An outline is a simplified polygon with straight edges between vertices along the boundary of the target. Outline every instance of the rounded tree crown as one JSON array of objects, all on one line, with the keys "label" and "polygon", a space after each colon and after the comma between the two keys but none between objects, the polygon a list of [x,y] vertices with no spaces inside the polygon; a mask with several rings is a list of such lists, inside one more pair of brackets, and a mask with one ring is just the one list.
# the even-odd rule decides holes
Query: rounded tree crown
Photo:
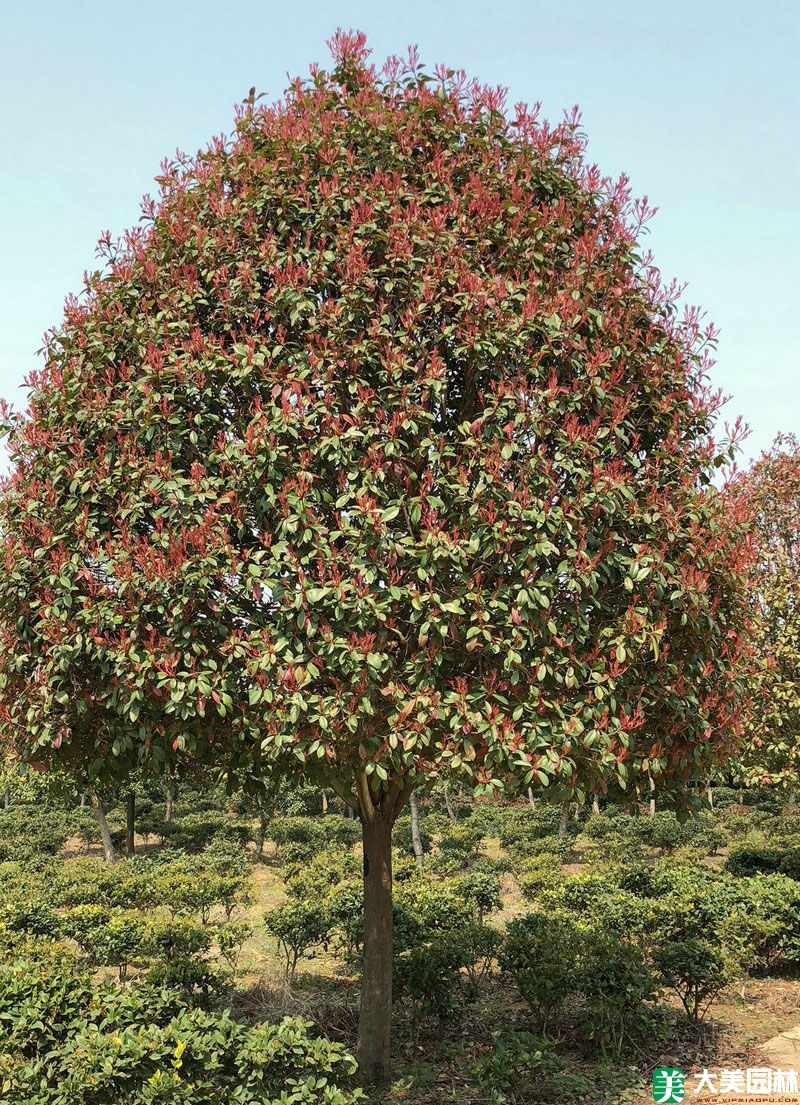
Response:
[{"label": "rounded tree crown", "polygon": [[428,76],[414,56],[373,67],[362,35],[340,33],[333,39],[334,69],[294,81],[283,100],[267,107],[251,95],[239,111],[233,138],[166,163],[141,225],[116,244],[104,239],[106,262],[48,339],[45,368],[32,378],[29,410],[7,424],[14,469],[3,498],[4,572],[0,584],[0,699],[6,731],[26,755],[79,761],[105,773],[196,758],[250,777],[278,764],[327,779],[359,772],[376,791],[396,781],[458,769],[486,788],[511,776],[574,794],[628,783],[640,773],[690,778],[734,726],[741,603],[738,579],[743,550],[736,522],[709,481],[719,457],[711,436],[717,401],[705,387],[706,356],[714,335],[691,310],[682,319],[636,242],[648,209],[586,161],[576,114],[551,127],[523,104],[507,111],[503,94],[441,67]]}]

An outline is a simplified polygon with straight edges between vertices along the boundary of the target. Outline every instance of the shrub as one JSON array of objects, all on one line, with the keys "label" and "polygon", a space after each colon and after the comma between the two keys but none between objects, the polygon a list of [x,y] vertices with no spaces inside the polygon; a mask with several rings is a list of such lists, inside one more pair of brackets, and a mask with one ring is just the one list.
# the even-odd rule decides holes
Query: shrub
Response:
[{"label": "shrub", "polygon": [[619,936],[624,929],[603,927],[591,929],[583,941],[576,983],[584,1000],[580,1022],[589,1038],[596,1040],[604,1047],[609,1043],[618,1053],[632,1034],[640,1032],[643,1024],[645,1005],[655,997],[656,987],[642,951],[638,946]]},{"label": "shrub", "polygon": [[731,851],[725,860],[725,869],[735,876],[746,877],[758,874],[771,874],[779,871],[781,867],[782,853],[779,849],[771,847],[755,847],[741,846]]},{"label": "shrub", "polygon": [[439,840],[438,845],[441,854],[449,858],[461,867],[466,867],[472,859],[477,857],[482,841],[482,833],[480,827],[467,823],[450,824],[446,831]]},{"label": "shrub", "polygon": [[510,975],[521,996],[531,1008],[541,1029],[545,1031],[558,1010],[573,992],[577,976],[581,938],[579,930],[574,920],[566,914],[533,912],[509,922],[499,957],[501,969]]},{"label": "shrub", "polygon": [[0,904],[0,932],[4,929],[10,933],[24,933],[33,935],[54,936],[60,932],[60,923],[57,914],[46,902],[19,893],[13,897],[9,897]]},{"label": "shrub", "polygon": [[43,1105],[95,1105],[110,1101],[136,1105],[174,1104],[203,1105],[264,1105],[290,1099],[294,1105],[355,1105],[364,1095],[347,1087],[356,1065],[343,1046],[311,1035],[311,1024],[295,1019],[250,1027],[236,1022],[229,1014],[176,1006],[175,996],[144,987],[126,991],[93,984],[84,972],[63,964],[43,969],[31,962],[20,962],[13,968],[0,968],[0,1051],[13,1059],[3,1067],[4,1093],[8,1100]]},{"label": "shrub", "polygon": [[526,1032],[502,1030],[493,1032],[489,1050],[472,1069],[472,1075],[478,1087],[486,1093],[488,1100],[495,1102],[523,1100],[534,1083],[540,1092],[546,1083],[558,1069],[557,1061],[551,1052],[549,1044]]},{"label": "shrub", "polygon": [[399,885],[395,897],[395,948],[400,950],[429,939],[435,932],[448,932],[465,928],[471,923],[473,913],[472,906],[445,884],[439,884],[424,876]]},{"label": "shrub", "polygon": [[290,896],[297,899],[322,899],[338,884],[359,874],[360,868],[360,861],[349,852],[331,853],[317,853],[305,866],[287,880],[286,889]]},{"label": "shrub", "polygon": [[265,925],[267,930],[277,941],[284,960],[287,978],[292,980],[295,975],[298,962],[301,956],[308,954],[311,948],[327,942],[330,933],[331,919],[327,910],[319,905],[304,901],[292,901],[265,913]]},{"label": "shrub", "polygon": [[395,956],[394,963],[394,990],[397,1000],[410,1002],[414,1012],[413,1020],[417,1022],[431,1015],[442,1017],[451,1013],[461,992],[461,969],[467,960],[467,951],[459,940],[449,938],[449,934],[429,943],[416,946]]},{"label": "shrub", "polygon": [[544,852],[527,859],[517,867],[516,876],[523,895],[528,899],[536,899],[543,891],[556,888],[561,879],[562,860],[560,856],[551,852]]},{"label": "shrub", "polygon": [[735,976],[730,962],[721,948],[706,940],[694,938],[677,941],[666,941],[655,950],[654,963],[666,986],[676,992],[689,1019],[695,1022],[702,1021],[715,997]]},{"label": "shrub", "polygon": [[475,919],[480,925],[487,914],[499,909],[502,903],[500,879],[493,875],[473,871],[449,881],[448,885],[458,896],[472,907]]},{"label": "shrub", "polygon": [[147,917],[138,911],[115,909],[108,912],[104,919],[99,911],[92,919],[85,910],[81,919],[80,942],[94,962],[102,966],[116,967],[121,981],[126,980],[130,966],[140,963],[147,958],[146,946],[149,923]]},{"label": "shrub", "polygon": [[69,822],[65,813],[27,804],[0,810],[0,860],[15,860],[21,857],[50,856],[57,854],[69,835]]}]

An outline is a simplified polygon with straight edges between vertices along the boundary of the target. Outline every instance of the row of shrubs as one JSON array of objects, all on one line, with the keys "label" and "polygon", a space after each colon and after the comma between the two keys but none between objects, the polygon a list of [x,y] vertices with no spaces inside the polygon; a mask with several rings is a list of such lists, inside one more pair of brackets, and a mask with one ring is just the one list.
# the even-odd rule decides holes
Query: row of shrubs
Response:
[{"label": "row of shrubs", "polygon": [[152,985],[121,986],[93,979],[86,967],[58,946],[35,941],[13,962],[0,964],[0,1099],[24,1105],[177,1105],[182,1102],[198,1105],[354,1105],[365,1098],[351,1085],[356,1063],[343,1045],[313,1035],[309,1022],[287,1018],[276,1024],[245,1025],[226,1012],[201,1007],[180,991]]}]

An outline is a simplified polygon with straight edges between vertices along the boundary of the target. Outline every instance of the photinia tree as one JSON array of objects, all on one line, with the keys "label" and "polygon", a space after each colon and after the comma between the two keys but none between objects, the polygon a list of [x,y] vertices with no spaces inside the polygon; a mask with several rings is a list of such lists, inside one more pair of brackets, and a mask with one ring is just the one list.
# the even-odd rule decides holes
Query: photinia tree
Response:
[{"label": "photinia tree", "polygon": [[100,778],[207,762],[252,787],[277,771],[299,774],[333,790],[359,813],[363,827],[365,927],[359,1056],[364,1082],[380,1082],[388,1072],[392,964],[391,831],[415,786],[458,775],[482,792],[529,785],[561,801],[658,777],[663,788],[698,778],[736,729],[747,541],[711,477],[728,452],[712,438],[719,398],[705,384],[713,333],[691,309],[682,316],[637,243],[648,209],[586,162],[576,115],[552,127],[523,105],[506,111],[503,94],[441,68],[428,76],[411,53],[375,68],[360,33],[337,33],[332,72],[313,70],[272,107],[247,98],[231,139],[165,164],[140,226],[119,242],[103,239],[104,262],[47,341],[44,367],[31,378],[28,411],[5,418],[13,471],[4,488],[0,593],[0,723],[26,759],[74,765]]},{"label": "photinia tree", "polygon": [[756,541],[757,558],[751,594],[753,603],[752,638],[757,665],[746,712],[743,750],[738,764],[741,778],[749,784],[785,787],[794,800],[800,776],[800,444],[794,435],[781,435],[739,481],[739,490],[744,494]]}]

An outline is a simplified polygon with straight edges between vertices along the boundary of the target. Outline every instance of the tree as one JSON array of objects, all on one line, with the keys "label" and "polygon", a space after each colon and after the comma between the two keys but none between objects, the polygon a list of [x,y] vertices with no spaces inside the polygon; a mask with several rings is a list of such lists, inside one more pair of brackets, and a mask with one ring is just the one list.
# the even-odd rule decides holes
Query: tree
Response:
[{"label": "tree", "polygon": [[44,369],[32,378],[28,412],[6,418],[13,469],[2,508],[5,571],[0,582],[0,719],[26,757],[84,765],[100,776],[123,776],[133,764],[162,773],[187,760],[223,766],[232,785],[290,771],[331,789],[359,815],[363,826],[365,921],[359,1059],[365,1083],[388,1074],[392,966],[391,827],[417,785],[458,773],[483,794],[531,785],[564,800],[657,774],[662,787],[694,778],[736,725],[746,542],[710,477],[727,454],[712,437],[718,400],[704,384],[713,332],[690,310],[681,318],[636,243],[647,209],[585,162],[577,117],[551,127],[522,105],[504,115],[502,94],[440,68],[430,78],[415,57],[371,67],[363,35],[338,33],[332,41],[335,68],[295,82],[273,107],[246,100],[233,139],[164,163],[158,199],[144,201],[142,225],[118,243],[102,240],[105,262],[47,340]]},{"label": "tree", "polygon": [[757,565],[751,594],[753,602],[753,639],[757,665],[746,712],[745,740],[738,768],[744,783],[774,785],[787,789],[794,797],[800,778],[800,444],[794,435],[781,435],[739,481],[750,515],[757,548]]}]

